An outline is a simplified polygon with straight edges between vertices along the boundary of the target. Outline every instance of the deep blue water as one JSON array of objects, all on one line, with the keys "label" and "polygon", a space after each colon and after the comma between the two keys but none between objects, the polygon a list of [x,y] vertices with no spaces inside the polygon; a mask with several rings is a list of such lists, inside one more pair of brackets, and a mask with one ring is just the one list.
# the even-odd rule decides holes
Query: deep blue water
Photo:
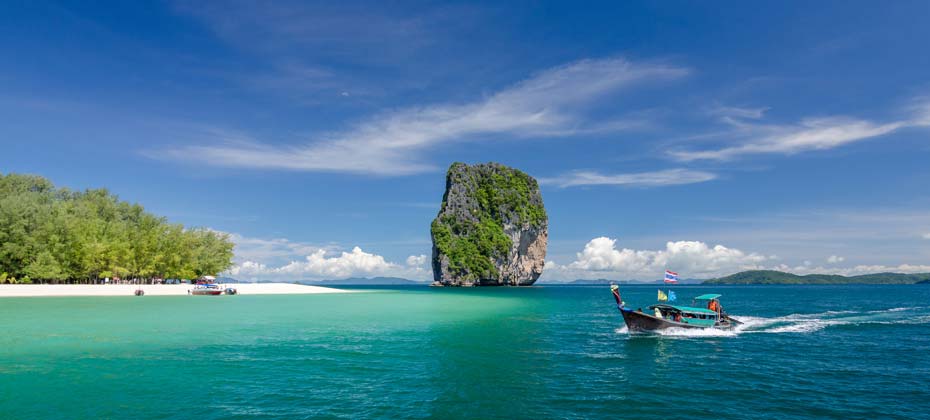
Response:
[{"label": "deep blue water", "polygon": [[[790,286],[674,287],[681,303],[705,292],[722,293],[726,310],[747,324],[734,332],[672,331],[660,336],[628,334],[606,287],[552,287],[473,289],[381,288],[368,292],[334,295],[182,297],[40,298],[0,300],[0,418],[447,418],[930,418],[930,286]],[[621,286],[627,305],[644,307],[655,302],[656,286]]]}]

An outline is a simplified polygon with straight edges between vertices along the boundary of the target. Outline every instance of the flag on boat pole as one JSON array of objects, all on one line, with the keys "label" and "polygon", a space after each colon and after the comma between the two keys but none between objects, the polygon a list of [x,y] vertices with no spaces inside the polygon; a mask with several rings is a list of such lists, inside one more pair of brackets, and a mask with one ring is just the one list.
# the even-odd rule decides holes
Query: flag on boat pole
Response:
[{"label": "flag on boat pole", "polygon": [[671,290],[669,290],[668,293],[668,301],[670,302],[672,302],[676,301],[677,298],[675,292]]},{"label": "flag on boat pole", "polygon": [[665,272],[665,276],[664,281],[666,284],[673,284],[677,283],[679,279],[678,274],[679,273],[668,271],[670,270],[666,270]]},{"label": "flag on boat pole", "polygon": [[658,290],[658,298],[657,296],[658,301],[668,301],[668,297],[662,290]]}]

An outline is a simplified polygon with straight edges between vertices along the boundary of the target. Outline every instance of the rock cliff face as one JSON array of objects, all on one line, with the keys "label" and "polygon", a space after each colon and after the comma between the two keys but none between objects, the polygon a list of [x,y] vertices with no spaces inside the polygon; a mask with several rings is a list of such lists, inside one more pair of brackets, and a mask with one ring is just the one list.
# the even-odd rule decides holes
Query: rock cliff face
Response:
[{"label": "rock cliff face", "polygon": [[432,242],[432,264],[435,284],[447,286],[532,285],[540,276],[544,268],[548,233],[548,222],[537,181],[521,171],[494,163],[471,165],[455,163],[448,169],[446,187],[439,213],[431,226]]}]

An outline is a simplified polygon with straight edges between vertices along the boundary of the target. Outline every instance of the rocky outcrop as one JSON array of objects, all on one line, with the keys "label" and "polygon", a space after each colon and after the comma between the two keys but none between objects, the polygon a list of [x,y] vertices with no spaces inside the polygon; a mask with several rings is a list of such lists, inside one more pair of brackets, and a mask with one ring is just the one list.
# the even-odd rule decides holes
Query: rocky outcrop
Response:
[{"label": "rocky outcrop", "polygon": [[531,285],[539,278],[544,268],[548,233],[548,222],[537,181],[521,171],[494,163],[471,165],[455,163],[448,169],[445,192],[439,213],[431,226],[434,285],[446,286]]}]

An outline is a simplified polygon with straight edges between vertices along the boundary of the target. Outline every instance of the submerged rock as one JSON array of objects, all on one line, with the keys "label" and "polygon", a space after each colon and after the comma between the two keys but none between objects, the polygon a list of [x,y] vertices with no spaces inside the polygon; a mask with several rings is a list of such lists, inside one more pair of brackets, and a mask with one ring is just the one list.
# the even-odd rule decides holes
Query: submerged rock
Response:
[{"label": "submerged rock", "polygon": [[432,247],[432,265],[435,284],[445,286],[532,285],[543,272],[548,235],[548,221],[537,181],[521,171],[496,163],[470,165],[455,163],[448,169],[445,192],[439,213],[431,225]]}]

